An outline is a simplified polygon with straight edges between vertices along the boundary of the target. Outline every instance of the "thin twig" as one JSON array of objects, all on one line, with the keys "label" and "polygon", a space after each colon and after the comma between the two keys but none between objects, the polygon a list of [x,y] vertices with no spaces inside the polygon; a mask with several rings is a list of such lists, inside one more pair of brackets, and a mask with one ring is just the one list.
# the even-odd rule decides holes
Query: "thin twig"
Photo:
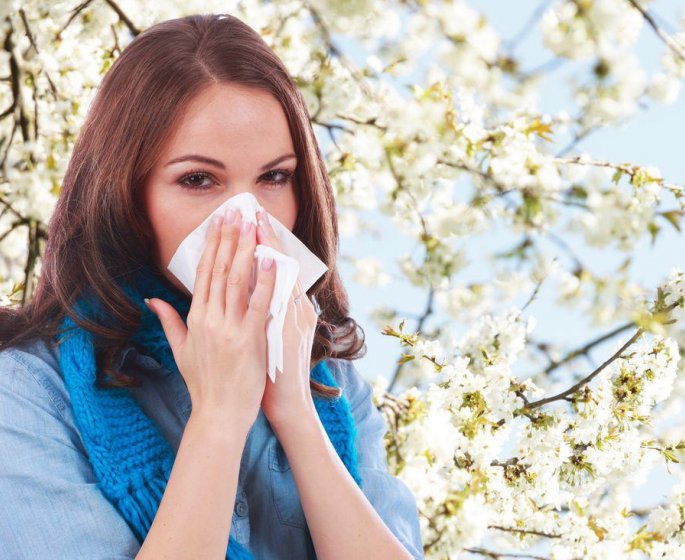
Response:
[{"label": "thin twig", "polygon": [[660,39],[679,57],[685,62],[685,50],[669,35],[661,29],[649,12],[642,7],[636,0],[627,0],[634,8],[640,12],[645,20],[652,28]]},{"label": "thin twig", "polygon": [[[554,401],[565,399],[571,396],[588,383],[610,364],[621,356],[624,350],[630,346],[640,338],[646,332],[641,326],[627,342],[622,345],[615,353],[592,372],[570,388],[556,395],[538,400],[527,404],[525,407],[528,410],[547,404]],[[679,304],[675,302],[663,310],[665,312],[672,310]]]},{"label": "thin twig", "polygon": [[614,329],[574,350],[570,352],[560,360],[551,362],[540,375],[549,375],[551,372],[577,357],[588,354],[591,349],[600,344],[634,326],[634,322],[631,321]]}]

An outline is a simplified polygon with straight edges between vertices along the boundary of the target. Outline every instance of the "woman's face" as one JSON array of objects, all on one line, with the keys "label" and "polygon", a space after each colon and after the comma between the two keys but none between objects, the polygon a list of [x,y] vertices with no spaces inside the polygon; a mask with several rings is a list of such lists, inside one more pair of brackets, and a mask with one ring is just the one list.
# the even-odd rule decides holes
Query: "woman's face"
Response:
[{"label": "woman's face", "polygon": [[161,153],[143,190],[143,200],[154,234],[159,262],[155,263],[167,278],[184,293],[189,293],[166,267],[183,239],[227,199],[244,192],[251,192],[267,212],[292,231],[297,215],[297,205],[292,178],[297,162],[286,117],[281,105],[268,91],[239,85],[222,83],[210,86],[191,101],[180,124]]}]

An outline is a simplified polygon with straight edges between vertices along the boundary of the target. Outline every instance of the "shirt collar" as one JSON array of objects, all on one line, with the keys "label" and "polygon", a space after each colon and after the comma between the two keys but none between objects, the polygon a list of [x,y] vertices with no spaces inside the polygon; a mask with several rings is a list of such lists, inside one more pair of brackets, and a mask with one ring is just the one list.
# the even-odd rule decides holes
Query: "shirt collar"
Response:
[{"label": "shirt collar", "polygon": [[140,353],[132,343],[129,343],[120,353],[115,365],[117,369],[122,370],[128,363],[132,363],[144,369],[151,370],[157,370],[160,375],[166,375],[170,372],[165,368],[155,359],[145,354]]}]

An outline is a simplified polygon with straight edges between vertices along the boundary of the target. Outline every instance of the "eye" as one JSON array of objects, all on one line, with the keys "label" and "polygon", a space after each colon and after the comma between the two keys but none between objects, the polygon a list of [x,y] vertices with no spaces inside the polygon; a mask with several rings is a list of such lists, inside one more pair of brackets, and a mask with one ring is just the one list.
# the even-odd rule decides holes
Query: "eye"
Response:
[{"label": "eye", "polygon": [[[290,170],[282,169],[277,169],[269,171],[262,177],[272,177],[265,180],[265,182],[275,186],[268,187],[272,190],[277,189],[291,181],[293,174]],[[273,179],[274,175],[279,176],[281,177],[277,179]]]},{"label": "eye", "polygon": [[210,179],[213,183],[217,182],[207,173],[200,170],[194,170],[179,178],[177,182],[182,188],[190,190],[206,190],[212,186],[204,183],[189,183],[185,180],[192,179],[203,178]]},{"label": "eye", "polygon": [[[192,170],[178,179],[176,183],[186,190],[197,191],[206,190],[210,189],[212,185],[218,183],[209,173],[199,170]],[[293,175],[292,171],[285,169],[276,169],[268,172],[262,176],[263,182],[269,184],[268,190],[275,190],[280,188],[291,181]],[[208,184],[203,179],[211,181]]]}]

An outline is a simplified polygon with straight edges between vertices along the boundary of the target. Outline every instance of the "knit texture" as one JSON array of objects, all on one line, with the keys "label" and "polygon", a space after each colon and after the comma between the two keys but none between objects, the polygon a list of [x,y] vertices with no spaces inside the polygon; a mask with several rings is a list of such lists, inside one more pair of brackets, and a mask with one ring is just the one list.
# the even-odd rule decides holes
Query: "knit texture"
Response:
[{"label": "knit texture", "polygon": [[[175,459],[173,450],[156,425],[141,409],[127,388],[100,389],[96,385],[96,365],[93,334],[79,327],[66,315],[57,338],[60,344],[60,364],[71,401],[72,410],[102,492],[123,516],[141,544],[146,537],[162,498]],[[159,298],[172,305],[186,323],[191,301],[169,288],[151,268],[145,267],[120,285],[141,314],[141,323],[131,340],[140,351],[154,358],[165,368],[180,375],[159,319],[146,306],[143,298]],[[344,395],[336,399],[327,399],[313,395],[314,405],[331,442],[353,478],[361,488],[355,441],[357,432],[348,402]],[[77,316],[91,319],[103,323],[105,319],[100,306],[94,298],[86,294],[73,306]],[[309,372],[313,379],[330,386],[338,387],[326,363],[322,361]],[[230,535],[226,559],[253,559],[249,551]]]}]

